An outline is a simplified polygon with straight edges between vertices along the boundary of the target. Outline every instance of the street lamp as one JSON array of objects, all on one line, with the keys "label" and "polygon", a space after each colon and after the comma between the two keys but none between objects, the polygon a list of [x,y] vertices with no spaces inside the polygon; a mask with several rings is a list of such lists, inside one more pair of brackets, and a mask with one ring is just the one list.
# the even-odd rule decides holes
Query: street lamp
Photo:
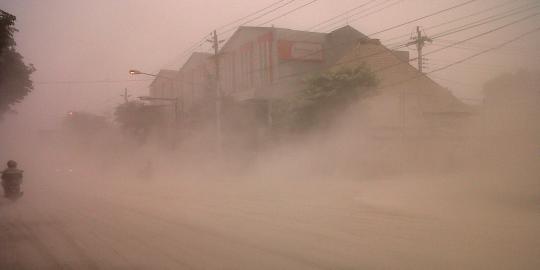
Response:
[{"label": "street lamp", "polygon": [[129,72],[130,75],[141,75],[141,74],[150,76],[155,77],[165,78],[173,80],[172,79],[172,78],[162,76],[156,75],[158,74],[153,74],[142,72],[138,70],[134,69],[130,69]]},{"label": "street lamp", "polygon": [[[174,98],[163,98],[144,96],[140,96],[142,97],[137,97],[141,100],[154,101],[160,100],[161,101],[173,101],[174,103],[175,117],[175,122],[179,121],[178,120],[178,97]],[[172,81],[173,87],[174,89],[174,78],[172,78],[165,76],[161,76],[157,74],[152,74],[143,72],[136,69],[130,69],[129,72],[130,75],[145,75],[154,77],[159,78],[164,78]]]}]

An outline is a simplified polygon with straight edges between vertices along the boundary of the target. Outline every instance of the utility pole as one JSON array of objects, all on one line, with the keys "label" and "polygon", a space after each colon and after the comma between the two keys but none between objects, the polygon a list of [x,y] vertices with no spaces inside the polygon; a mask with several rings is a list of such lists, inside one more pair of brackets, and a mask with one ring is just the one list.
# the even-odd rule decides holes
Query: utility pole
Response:
[{"label": "utility pole", "polygon": [[222,95],[220,87],[220,73],[219,50],[219,44],[224,41],[218,39],[217,31],[215,29],[212,34],[212,39],[207,41],[212,43],[212,47],[214,50],[215,72],[215,79],[214,84],[216,101],[215,105],[216,113],[216,132],[217,148],[218,154],[222,154],[222,121],[221,117],[222,101]]},{"label": "utility pole", "polygon": [[128,103],[128,98],[132,95],[128,95],[128,89],[126,88],[124,89],[124,93],[123,95],[119,95],[124,98],[124,102],[127,103]]},{"label": "utility pole", "polygon": [[417,26],[416,30],[417,34],[417,36],[411,39],[413,39],[414,40],[406,44],[409,45],[416,45],[416,46],[418,53],[417,59],[418,61],[418,69],[420,73],[423,73],[423,63],[422,50],[425,45],[426,42],[432,42],[432,39],[427,36],[423,35],[420,29],[420,26]]}]

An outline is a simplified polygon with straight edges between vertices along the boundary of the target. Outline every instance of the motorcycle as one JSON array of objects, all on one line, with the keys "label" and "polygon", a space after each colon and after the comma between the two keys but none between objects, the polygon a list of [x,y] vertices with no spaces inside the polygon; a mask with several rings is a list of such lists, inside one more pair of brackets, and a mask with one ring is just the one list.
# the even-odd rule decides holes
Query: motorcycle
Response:
[{"label": "motorcycle", "polygon": [[21,170],[5,170],[2,174],[2,186],[4,190],[4,196],[10,200],[14,201],[22,197],[23,193],[21,190],[22,179],[22,175],[23,171]]},{"label": "motorcycle", "polygon": [[23,196],[24,192],[21,191],[20,184],[16,183],[12,184],[3,184],[5,197],[13,201],[15,201],[21,197]]}]

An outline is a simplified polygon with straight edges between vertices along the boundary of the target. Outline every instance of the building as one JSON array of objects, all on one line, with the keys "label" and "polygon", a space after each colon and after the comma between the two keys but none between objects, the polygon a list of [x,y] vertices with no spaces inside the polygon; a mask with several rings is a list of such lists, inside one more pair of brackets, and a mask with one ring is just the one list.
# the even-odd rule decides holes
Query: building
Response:
[{"label": "building", "polygon": [[215,72],[215,67],[211,58],[212,55],[207,53],[194,52],[182,67],[178,70],[160,70],[150,85],[150,97],[154,99],[152,102],[156,105],[174,105],[168,100],[158,100],[161,99],[177,99],[176,110],[183,121],[190,119],[194,112],[200,109],[201,102],[208,102],[215,95],[215,91],[212,85]]},{"label": "building", "polygon": [[149,87],[150,91],[149,92],[150,97],[161,98],[173,98],[177,97],[178,93],[178,88],[179,86],[177,82],[179,74],[179,71],[171,70],[160,70],[156,75],[154,80],[152,82]]},{"label": "building", "polygon": [[215,96],[215,90],[213,86],[215,67],[211,54],[199,52],[193,53],[179,70],[178,83],[178,95],[182,102],[183,112],[188,113],[194,109],[198,104]]},{"label": "building", "polygon": [[155,76],[155,78],[152,82],[149,87],[149,99],[145,97],[144,101],[145,100],[149,100],[152,106],[157,110],[163,114],[163,116],[168,118],[168,123],[175,121],[178,117],[179,112],[178,111],[179,107],[178,100],[178,89],[179,85],[177,79],[178,81],[179,72],[174,70],[160,70]]},{"label": "building", "polygon": [[[369,38],[355,29],[349,26],[342,27],[329,33],[311,32],[271,27],[259,27],[241,26],[227,41],[222,47],[219,53],[220,80],[219,84],[221,92],[224,96],[231,97],[238,101],[262,102],[266,103],[273,99],[278,99],[293,94],[302,87],[302,79],[306,76],[297,76],[297,74],[306,74],[319,72],[328,69],[361,41],[369,40]],[[179,97],[182,101],[183,111],[187,113],[194,108],[194,104],[216,93],[212,93],[215,70],[215,64],[212,54],[207,53],[195,52],[179,70],[176,75],[172,75],[174,71],[162,70],[151,86],[150,96],[170,98]],[[172,87],[169,81],[160,79],[161,74],[165,76],[174,76],[177,80]],[[404,58],[408,59],[408,52],[394,52]]]},{"label": "building", "polygon": [[235,131],[240,130],[257,141],[264,140],[265,134],[273,127],[273,107],[274,101],[293,96],[304,87],[303,79],[310,74],[315,74],[328,69],[339,60],[360,41],[369,38],[350,26],[346,26],[327,33],[303,31],[272,27],[252,27],[242,26],[234,33],[222,47],[219,53],[220,81],[220,89],[223,96],[236,101],[237,107],[230,112],[229,119],[235,119],[227,122],[225,114],[226,125],[233,126]]},{"label": "building", "polygon": [[[379,129],[386,129],[391,133],[395,133],[396,128],[402,129],[407,128],[411,134],[417,131],[432,132],[444,130],[449,131],[462,123],[461,119],[470,115],[472,109],[460,101],[447,89],[438,84],[426,75],[421,73],[411,65],[408,58],[385,47],[377,40],[365,40],[360,42],[340,59],[333,68],[338,68],[344,66],[352,66],[365,65],[371,69],[377,77],[379,82],[378,89],[378,94],[369,100],[363,113],[369,115],[368,119],[372,119],[370,125]],[[418,137],[418,133],[410,135]]]},{"label": "building", "polygon": [[449,90],[442,87],[428,77],[421,74],[409,63],[409,53],[405,51],[394,51],[385,47],[376,39],[371,39],[350,26],[346,26],[327,33],[301,31],[282,28],[241,26],[223,45],[219,52],[219,86],[215,85],[216,60],[212,54],[195,52],[178,71],[162,71],[164,76],[168,76],[175,72],[175,82],[167,82],[157,77],[151,86],[151,95],[157,97],[178,97],[181,103],[181,112],[185,119],[194,119],[205,109],[204,115],[215,115],[214,104],[217,86],[225,99],[232,100],[242,108],[230,110],[237,114],[230,119],[245,119],[243,126],[258,126],[250,133],[265,134],[264,129],[272,127],[272,101],[292,96],[303,88],[303,79],[310,75],[345,66],[365,65],[375,72],[379,82],[379,95],[373,99],[373,104],[385,104],[384,110],[373,106],[369,113],[376,115],[377,122],[373,124],[379,127],[386,127],[390,130],[404,125],[404,118],[410,124],[426,123],[437,124],[452,122],[468,113],[468,108],[451,94]]},{"label": "building", "polygon": [[296,73],[303,73],[316,72],[326,69],[338,60],[360,40],[367,39],[367,37],[350,26],[346,26],[329,33],[310,32],[271,27],[246,27],[242,26],[236,31],[220,50],[220,84],[222,93],[241,101],[250,100],[269,100],[286,96],[292,94],[301,87],[302,77],[292,75]]}]

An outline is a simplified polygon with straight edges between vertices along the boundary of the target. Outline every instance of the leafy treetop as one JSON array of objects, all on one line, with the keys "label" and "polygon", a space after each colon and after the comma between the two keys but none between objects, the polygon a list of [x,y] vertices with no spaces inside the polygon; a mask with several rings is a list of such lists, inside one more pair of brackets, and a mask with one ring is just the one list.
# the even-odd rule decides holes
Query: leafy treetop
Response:
[{"label": "leafy treetop", "polygon": [[21,102],[23,98],[33,90],[33,84],[29,76],[36,70],[32,64],[27,65],[24,63],[22,55],[17,52],[15,48],[16,43],[12,35],[18,30],[14,26],[16,17],[0,9],[0,119],[5,112],[9,111],[11,105]]}]

